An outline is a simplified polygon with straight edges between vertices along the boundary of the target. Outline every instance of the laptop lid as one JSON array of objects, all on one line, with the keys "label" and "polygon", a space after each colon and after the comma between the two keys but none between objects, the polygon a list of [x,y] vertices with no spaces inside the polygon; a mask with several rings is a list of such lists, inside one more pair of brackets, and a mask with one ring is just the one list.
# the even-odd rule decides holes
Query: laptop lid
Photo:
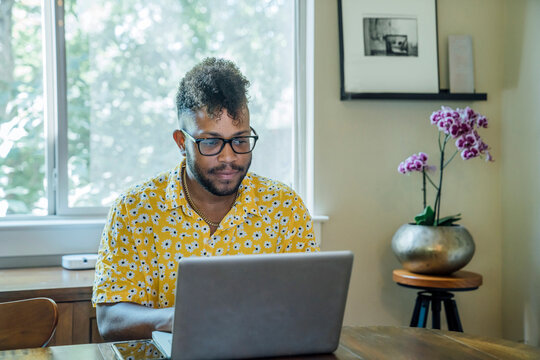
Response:
[{"label": "laptop lid", "polygon": [[171,359],[234,359],[308,354],[331,353],[338,347],[354,254],[349,251],[334,252],[246,255],[211,257],[195,257],[183,259],[179,262]]}]

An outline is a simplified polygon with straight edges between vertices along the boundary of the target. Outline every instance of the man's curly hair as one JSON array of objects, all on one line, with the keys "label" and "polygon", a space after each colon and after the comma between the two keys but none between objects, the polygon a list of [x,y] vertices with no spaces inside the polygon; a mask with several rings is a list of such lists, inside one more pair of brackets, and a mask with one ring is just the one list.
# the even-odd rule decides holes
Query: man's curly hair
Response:
[{"label": "man's curly hair", "polygon": [[185,127],[187,118],[193,119],[197,110],[205,110],[210,118],[219,117],[224,108],[235,121],[240,121],[248,102],[247,93],[247,89],[251,83],[244,77],[238,68],[232,61],[212,57],[205,59],[190,70],[180,82],[176,97],[177,112],[180,129]]}]

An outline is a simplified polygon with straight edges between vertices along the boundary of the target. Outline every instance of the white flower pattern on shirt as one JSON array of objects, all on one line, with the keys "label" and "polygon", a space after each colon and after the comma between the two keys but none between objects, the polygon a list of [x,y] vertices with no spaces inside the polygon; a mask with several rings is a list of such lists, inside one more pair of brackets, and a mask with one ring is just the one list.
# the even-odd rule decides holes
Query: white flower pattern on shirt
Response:
[{"label": "white flower pattern on shirt", "polygon": [[92,300],[94,304],[128,301],[151,307],[166,307],[174,305],[177,263],[183,258],[193,256],[213,256],[262,253],[297,252],[320,251],[314,237],[311,217],[299,196],[287,185],[248,172],[242,182],[237,199],[230,210],[222,220],[216,232],[211,235],[208,225],[189,207],[182,190],[180,165],[128,190],[117,199],[110,210],[108,221],[103,231],[96,270]]}]

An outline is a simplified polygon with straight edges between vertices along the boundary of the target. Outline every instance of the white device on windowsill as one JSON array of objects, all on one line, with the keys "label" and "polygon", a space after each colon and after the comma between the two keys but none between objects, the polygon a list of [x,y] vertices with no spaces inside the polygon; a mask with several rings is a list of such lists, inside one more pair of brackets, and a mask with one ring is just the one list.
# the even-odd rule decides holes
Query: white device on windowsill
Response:
[{"label": "white device on windowsill", "polygon": [[95,266],[97,259],[98,254],[77,254],[75,255],[66,255],[62,256],[62,265],[65,269],[74,270],[91,269],[95,268]]}]

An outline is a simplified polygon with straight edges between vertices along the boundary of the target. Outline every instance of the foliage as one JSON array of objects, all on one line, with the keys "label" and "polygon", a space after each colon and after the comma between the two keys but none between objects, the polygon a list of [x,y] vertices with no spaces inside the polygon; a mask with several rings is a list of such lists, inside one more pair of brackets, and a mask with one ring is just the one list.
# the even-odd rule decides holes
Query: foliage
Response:
[{"label": "foliage", "polygon": [[[435,171],[435,167],[427,164],[428,155],[422,152],[412,155],[398,165],[398,171],[403,174],[408,174],[412,172],[421,172],[423,183],[423,212],[415,216],[414,220],[417,225],[442,226],[450,226],[461,219],[461,214],[452,215],[440,218],[441,196],[444,170],[460,151],[463,160],[485,156],[487,161],[493,161],[488,145],[484,143],[477,131],[478,128],[488,128],[488,120],[468,107],[464,109],[452,109],[444,106],[438,111],[434,112],[431,116],[431,124],[437,126],[439,133],[438,143],[440,152],[438,185],[431,178],[428,172]],[[426,180],[433,186],[436,192],[434,207],[426,205]],[[455,139],[456,150],[447,161],[445,155],[446,145],[451,139]]]},{"label": "foliage", "polygon": [[[171,133],[176,127],[174,96],[178,82],[185,72],[204,57],[215,56],[233,59],[251,82],[250,112],[253,126],[260,134],[284,138],[285,146],[278,147],[272,154],[281,161],[290,161],[292,139],[290,132],[293,117],[292,102],[292,57],[284,56],[293,53],[292,30],[294,22],[293,2],[281,0],[205,0],[162,0],[158,3],[139,0],[97,1],[90,2],[69,0],[64,2],[65,23],[68,171],[69,206],[106,206],[128,185],[175,165],[179,160],[179,154],[172,140]],[[0,161],[0,214],[46,213],[44,111],[42,51],[41,44],[41,8],[39,0],[2,0],[2,18],[8,26],[0,27],[2,59],[12,59],[13,65],[0,69],[0,124],[1,128]],[[291,178],[290,167],[276,162],[275,173],[263,174],[287,181]],[[257,146],[260,153],[267,146],[262,140]]]},{"label": "foliage", "polygon": [[43,101],[43,76],[41,38],[41,8],[39,0],[20,2],[2,0],[0,10],[0,46],[2,63],[0,67],[0,215],[6,213],[27,213],[42,214],[46,212],[45,189],[45,156]]}]

